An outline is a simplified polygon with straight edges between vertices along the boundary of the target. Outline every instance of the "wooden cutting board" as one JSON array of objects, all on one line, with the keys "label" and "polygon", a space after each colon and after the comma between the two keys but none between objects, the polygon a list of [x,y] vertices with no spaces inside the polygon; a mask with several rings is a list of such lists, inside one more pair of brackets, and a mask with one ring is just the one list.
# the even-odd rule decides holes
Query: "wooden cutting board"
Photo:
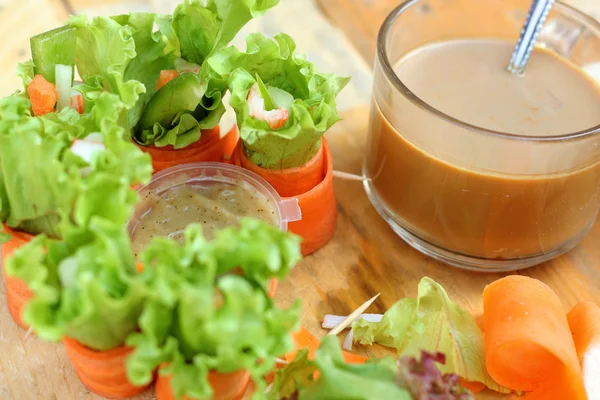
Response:
[{"label": "wooden cutting board", "polygon": [[[319,327],[324,314],[347,315],[372,296],[382,294],[368,311],[381,314],[402,297],[415,297],[419,280],[425,276],[433,278],[444,286],[452,299],[476,315],[482,312],[482,291],[486,285],[507,274],[485,274],[460,270],[433,260],[414,250],[397,237],[370,204],[360,182],[336,180],[335,185],[339,213],[337,231],[332,241],[317,253],[304,259],[280,285],[276,298],[280,306],[287,306],[299,297],[304,303],[302,323],[319,338],[327,333]],[[90,393],[81,385],[67,359],[62,345],[47,344],[34,337],[24,341],[25,331],[16,327],[9,315],[4,300],[0,304],[0,399],[100,399]],[[518,273],[542,280],[558,293],[566,311],[579,300],[590,300],[600,302],[600,247],[596,245],[600,240],[600,224],[596,224],[590,235],[573,251],[548,263]],[[369,109],[359,108],[345,113],[345,119],[337,124],[327,135],[333,154],[335,169],[360,174],[367,129]],[[368,348],[356,346],[357,353],[373,356],[390,354],[388,350],[378,346]],[[139,398],[152,399],[154,394],[150,391]],[[482,394],[477,399],[491,398],[489,394]],[[0,299],[5,299],[2,284]]]}]

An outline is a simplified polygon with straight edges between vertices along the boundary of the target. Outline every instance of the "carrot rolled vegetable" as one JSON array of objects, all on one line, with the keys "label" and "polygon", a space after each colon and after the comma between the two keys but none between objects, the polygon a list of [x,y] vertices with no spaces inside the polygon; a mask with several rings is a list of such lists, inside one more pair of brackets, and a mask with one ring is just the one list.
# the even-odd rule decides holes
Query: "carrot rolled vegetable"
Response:
[{"label": "carrot rolled vegetable", "polygon": [[[141,274],[137,270],[128,235],[125,225],[89,213],[94,211],[85,204],[73,212],[86,224],[78,225],[64,222],[62,226],[64,239],[60,241],[48,239],[45,235],[40,235],[14,253],[8,261],[7,270],[17,277],[25,280],[35,295],[24,309],[23,318],[41,338],[51,341],[63,340],[70,360],[82,383],[93,392],[109,398],[126,398],[142,392],[148,385],[134,385],[128,381],[124,362],[131,350],[124,346],[126,338],[138,328],[138,320],[148,293]],[[121,208],[128,214],[132,210],[122,203]]]},{"label": "carrot rolled vegetable", "polygon": [[10,239],[6,242],[2,243],[1,247],[2,251],[2,262],[5,284],[7,304],[8,310],[14,320],[21,328],[28,329],[28,325],[22,320],[22,312],[25,306],[33,297],[33,293],[29,290],[25,282],[17,278],[9,276],[6,272],[6,267],[8,259],[16,250],[30,242],[34,236],[13,230],[4,225],[5,231],[10,235]]},{"label": "carrot rolled vegetable", "polygon": [[303,217],[302,221],[291,223],[288,229],[304,238],[302,253],[306,256],[324,246],[335,232],[336,211],[331,172],[331,155],[323,137],[324,133],[340,119],[336,109],[336,97],[348,82],[349,78],[317,73],[314,65],[295,53],[295,42],[286,34],[277,34],[273,40],[259,34],[252,34],[247,37],[247,53],[242,53],[234,47],[223,49],[208,60],[209,66],[228,80],[231,93],[230,104],[236,113],[241,141],[234,153],[232,162],[258,173],[274,187],[282,197],[295,197],[299,199]]},{"label": "carrot rolled vegetable", "polygon": [[576,304],[567,315],[568,320],[578,357],[582,368],[584,383],[590,400],[600,398],[600,308],[594,302],[583,301]]},{"label": "carrot rolled vegetable", "polygon": [[123,345],[107,351],[95,351],[83,345],[75,340],[65,337],[63,340],[66,352],[80,380],[90,391],[104,397],[120,399],[124,399],[129,398],[138,394],[145,390],[149,385],[138,387],[132,385],[127,378],[125,367],[125,360],[131,354],[132,349]]},{"label": "carrot rolled vegetable", "polygon": [[143,276],[153,294],[145,306],[140,321],[141,332],[130,336],[127,343],[136,349],[127,362],[129,377],[134,383],[147,384],[152,380],[152,372],[158,367],[157,397],[161,400],[199,398],[233,400],[242,395],[251,377],[258,384],[258,390],[265,390],[263,378],[274,366],[276,357],[292,349],[291,332],[298,323],[299,303],[287,310],[277,308],[269,294],[273,287],[273,279],[283,279],[300,257],[300,238],[258,220],[241,219],[241,228],[228,228],[217,232],[213,241],[205,241],[199,225],[192,225],[185,231],[185,242],[181,245],[172,240],[163,239],[152,242],[139,256],[144,266]]},{"label": "carrot rolled vegetable", "polygon": [[549,287],[537,280],[522,276],[510,276],[496,281],[486,287],[483,294],[486,365],[489,373],[497,382],[513,390],[529,392],[525,399],[556,400],[587,400],[576,350],[565,314],[557,296]]},{"label": "carrot rolled vegetable", "polygon": [[[236,134],[226,135],[214,142],[210,140],[226,109],[222,99],[228,89],[226,80],[208,66],[207,61],[215,52],[227,46],[243,26],[253,18],[263,14],[277,4],[279,0],[249,1],[236,0],[186,1],[177,5],[167,24],[162,16],[155,14],[137,14],[123,15],[116,18],[94,18],[91,22],[82,16],[71,20],[79,27],[94,26],[94,35],[90,34],[81,29],[82,36],[91,41],[88,47],[103,50],[106,41],[118,36],[132,39],[117,43],[125,48],[122,57],[113,56],[119,63],[119,68],[127,69],[129,82],[121,82],[112,76],[112,71],[107,68],[97,68],[108,63],[100,57],[106,51],[91,51],[78,55],[78,63],[86,66],[84,78],[99,75],[104,78],[104,86],[113,93],[120,93],[130,101],[127,105],[132,139],[141,146],[148,147],[154,162],[155,172],[173,166],[185,163],[206,161],[219,162],[230,156],[235,143]],[[194,149],[192,157],[178,151],[194,146],[199,142],[207,142]],[[110,36],[104,37],[96,32],[111,32]],[[142,88],[134,87],[133,82],[142,84]]]}]

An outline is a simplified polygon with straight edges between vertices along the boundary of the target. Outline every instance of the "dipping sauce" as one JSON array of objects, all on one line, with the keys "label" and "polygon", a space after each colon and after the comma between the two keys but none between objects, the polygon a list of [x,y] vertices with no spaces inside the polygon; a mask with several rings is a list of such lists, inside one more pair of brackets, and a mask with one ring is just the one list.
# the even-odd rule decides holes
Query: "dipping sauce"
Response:
[{"label": "dipping sauce", "polygon": [[[489,133],[468,132],[447,121],[439,124],[427,109],[414,113],[409,99],[399,100],[390,97],[388,108],[401,111],[382,114],[382,104],[374,102],[365,172],[372,180],[370,185],[385,208],[400,221],[404,229],[434,245],[455,253],[487,259],[508,259],[534,256],[557,249],[572,240],[578,241],[595,221],[600,205],[600,165],[590,149],[574,151],[576,143],[562,152],[551,153],[557,143],[541,144],[538,149],[513,138],[491,138]],[[535,49],[523,77],[514,77],[505,70],[515,43],[497,39],[465,39],[430,44],[409,53],[395,65],[395,72],[406,87],[428,105],[457,120],[480,128],[514,135],[535,136],[553,136],[570,134],[600,125],[600,89],[576,66],[547,50]],[[484,140],[498,140],[502,158],[481,144]],[[567,158],[572,166],[565,170],[555,167]],[[378,99],[387,97],[384,90]],[[465,140],[466,135],[473,135],[473,139]],[[514,146],[515,152],[505,150]]]},{"label": "dipping sauce", "polygon": [[162,236],[172,238],[181,243],[184,239],[184,231],[189,224],[196,223],[202,224],[205,237],[210,241],[214,236],[214,232],[225,227],[238,225],[241,218],[246,217],[252,217],[279,226],[279,215],[276,203],[244,180],[239,180],[234,182],[212,181],[189,182],[164,189],[159,191],[149,190],[140,192],[141,202],[136,208],[136,217],[132,233],[133,250],[136,256],[155,236]]}]

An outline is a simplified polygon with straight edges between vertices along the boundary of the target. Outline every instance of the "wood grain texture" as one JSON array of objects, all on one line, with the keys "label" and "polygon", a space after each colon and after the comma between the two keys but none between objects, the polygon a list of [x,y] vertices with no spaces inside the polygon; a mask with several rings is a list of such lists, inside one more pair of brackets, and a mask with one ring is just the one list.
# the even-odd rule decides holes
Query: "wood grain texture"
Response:
[{"label": "wood grain texture", "polygon": [[[369,65],[373,64],[376,47],[376,40],[379,28],[391,11],[403,2],[403,0],[315,0],[325,15],[346,34],[363,58]],[[600,20],[600,0],[563,0],[563,2],[579,9]],[[489,0],[466,0],[465,4],[469,1],[491,1]]]}]

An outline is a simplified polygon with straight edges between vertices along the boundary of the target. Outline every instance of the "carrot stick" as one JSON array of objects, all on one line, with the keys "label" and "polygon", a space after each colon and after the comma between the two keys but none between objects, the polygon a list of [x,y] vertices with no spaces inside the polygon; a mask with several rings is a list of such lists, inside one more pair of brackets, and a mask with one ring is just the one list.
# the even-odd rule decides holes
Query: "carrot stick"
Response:
[{"label": "carrot stick", "polygon": [[581,301],[575,305],[567,315],[567,318],[573,338],[579,361],[583,361],[586,351],[595,341],[600,341],[600,307],[593,302]]},{"label": "carrot stick", "polygon": [[178,77],[179,73],[175,70],[161,70],[160,73],[159,78],[156,84],[156,91],[160,90],[162,87],[172,80]]},{"label": "carrot stick", "polygon": [[[289,223],[288,228],[291,232],[298,234],[303,238],[302,247],[302,253],[306,256],[316,251],[325,245],[333,236],[335,232],[337,213],[335,197],[333,186],[333,168],[331,155],[327,141],[323,137],[322,146],[323,157],[322,170],[322,177],[320,182],[306,191],[290,197],[297,198],[302,212],[302,220]],[[233,154],[232,159],[233,164],[244,167],[260,175],[273,185],[272,176],[277,174],[278,180],[287,179],[288,186],[300,179],[295,169],[275,171],[267,170],[259,167],[252,163],[244,154],[240,142]],[[297,184],[304,190],[306,186],[305,182]],[[287,175],[287,171],[293,171],[291,175]],[[285,197],[279,190],[279,194]],[[283,193],[291,193],[290,190]]]},{"label": "carrot stick", "polygon": [[498,280],[485,288],[483,295],[486,359],[487,370],[497,382],[511,389],[519,391],[531,391],[525,398],[551,400],[556,399],[583,400],[587,399],[577,355],[567,320],[558,297],[549,287],[536,279],[515,275]]},{"label": "carrot stick", "polygon": [[151,155],[154,173],[159,172],[167,168],[187,163],[202,162],[221,162],[231,147],[233,147],[232,143],[236,143],[238,139],[237,129],[233,129],[221,138],[218,126],[212,129],[204,131],[200,140],[182,149],[174,149],[173,146],[158,147],[152,146],[138,146],[144,151]]},{"label": "carrot stick", "polygon": [[[245,371],[238,371],[226,374],[211,371],[208,376],[208,380],[214,392],[212,400],[236,400],[242,398],[245,393],[250,381],[250,375]],[[171,388],[171,375],[163,375],[159,374],[156,384],[156,394],[158,400],[176,400]],[[189,400],[188,396],[183,396],[183,400]],[[167,366],[162,364],[161,369]]]},{"label": "carrot stick", "polygon": [[53,111],[57,101],[58,97],[55,87],[55,85],[47,81],[42,75],[38,74],[33,79],[27,89],[31,103],[34,116],[39,116]]},{"label": "carrot stick", "polygon": [[11,235],[11,239],[1,245],[2,253],[2,261],[3,271],[6,289],[7,305],[9,311],[14,321],[21,327],[25,329],[29,328],[27,324],[22,320],[22,312],[27,303],[32,299],[33,293],[29,290],[24,282],[16,278],[8,276],[6,272],[6,264],[8,259],[13,253],[13,252],[33,239],[33,236],[22,232],[15,231],[4,225],[5,231]]},{"label": "carrot stick", "polygon": [[125,399],[136,395],[142,392],[148,388],[150,384],[139,387],[133,385],[128,381],[125,364],[125,359],[134,349],[125,346],[121,346],[111,350],[101,352],[92,350],[72,339],[64,337],[63,342],[67,354],[81,382],[91,391],[101,396],[116,399]]}]

